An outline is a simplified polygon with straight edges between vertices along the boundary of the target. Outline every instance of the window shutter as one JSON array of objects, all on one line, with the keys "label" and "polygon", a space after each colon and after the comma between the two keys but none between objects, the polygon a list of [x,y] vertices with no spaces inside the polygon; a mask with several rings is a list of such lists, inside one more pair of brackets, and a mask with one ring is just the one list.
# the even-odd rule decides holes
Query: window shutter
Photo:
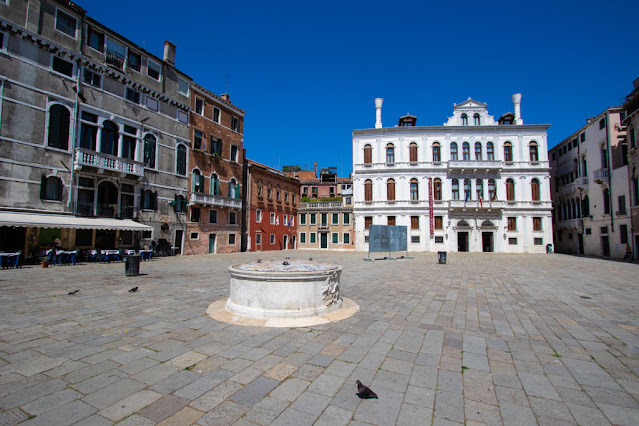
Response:
[{"label": "window shutter", "polygon": [[153,192],[152,197],[152,209],[155,211],[157,211],[157,192]]},{"label": "window shutter", "polygon": [[195,192],[196,183],[197,175],[194,173],[192,173],[191,186],[191,191],[194,192]]},{"label": "window shutter", "polygon": [[219,180],[219,178],[216,178],[215,181],[215,195],[220,195]]},{"label": "window shutter", "polygon": [[66,150],[68,149],[69,136],[70,128],[70,115],[67,109],[63,107],[59,107],[61,108],[60,126],[60,132],[58,136],[59,140],[58,141],[58,148]]},{"label": "window shutter", "polygon": [[63,189],[62,184],[62,180],[60,179],[56,179],[57,193],[57,200],[60,201],[62,200],[62,191]]},{"label": "window shutter", "polygon": [[45,175],[42,175],[41,179],[40,198],[41,199],[45,199],[46,195],[46,191],[47,179]]},{"label": "window shutter", "polygon": [[174,198],[173,207],[174,212],[178,212],[179,210],[179,203],[177,194],[174,194]]},{"label": "window shutter", "polygon": [[59,139],[60,135],[61,126],[61,113],[59,105],[51,105],[49,112],[49,124],[48,145],[52,147],[59,147],[60,143]]},{"label": "window shutter", "polygon": [[240,199],[241,197],[241,184],[238,184],[236,188],[236,198]]},{"label": "window shutter", "polygon": [[204,192],[204,175],[199,175],[198,180],[199,178],[200,185],[199,185],[201,193],[202,192]]},{"label": "window shutter", "polygon": [[139,207],[140,209],[144,209],[144,202],[145,190],[143,189],[142,188],[140,194]]}]

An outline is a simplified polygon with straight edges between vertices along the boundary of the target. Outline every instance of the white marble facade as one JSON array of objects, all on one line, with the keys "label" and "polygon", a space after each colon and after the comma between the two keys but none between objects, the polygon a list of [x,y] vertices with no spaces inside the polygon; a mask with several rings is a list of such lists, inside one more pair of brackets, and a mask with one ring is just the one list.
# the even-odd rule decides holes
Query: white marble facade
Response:
[{"label": "white marble facade", "polygon": [[[353,131],[353,177],[356,250],[368,251],[368,224],[408,226],[408,251],[488,251],[512,253],[543,253],[552,241],[550,178],[547,154],[547,125],[523,125],[519,107],[521,95],[517,94],[513,96],[515,113],[506,113],[497,121],[488,114],[486,104],[470,99],[454,107],[453,115],[441,126],[416,126],[400,121],[401,126],[381,127],[381,99],[376,100],[376,128]],[[433,203],[429,202],[429,181],[433,183]],[[431,232],[430,208],[433,212],[433,228]]]}]

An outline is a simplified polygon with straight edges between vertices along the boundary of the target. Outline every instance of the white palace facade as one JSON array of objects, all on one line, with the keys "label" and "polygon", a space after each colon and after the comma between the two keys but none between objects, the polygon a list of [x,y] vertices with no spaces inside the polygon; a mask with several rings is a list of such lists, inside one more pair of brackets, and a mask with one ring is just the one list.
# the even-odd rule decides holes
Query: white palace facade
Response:
[{"label": "white palace facade", "polygon": [[353,130],[353,172],[355,235],[356,250],[368,251],[368,229],[371,224],[407,226],[408,251],[439,251],[529,253],[543,253],[552,242],[550,171],[547,153],[547,125],[524,125],[520,112],[521,93],[512,96],[515,113],[505,113],[497,122],[488,112],[486,104],[470,99],[454,107],[454,114],[441,126],[416,126],[416,116],[403,116],[396,127],[383,127],[381,120],[382,98],[375,99],[376,113],[375,129]]}]

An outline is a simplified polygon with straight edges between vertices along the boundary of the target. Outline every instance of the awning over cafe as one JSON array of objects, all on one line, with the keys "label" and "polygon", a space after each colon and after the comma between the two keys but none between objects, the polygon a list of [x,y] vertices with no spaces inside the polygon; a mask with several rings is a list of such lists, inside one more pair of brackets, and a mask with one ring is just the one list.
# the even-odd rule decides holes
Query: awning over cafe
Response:
[{"label": "awning over cafe", "polygon": [[0,212],[0,226],[19,227],[60,228],[85,229],[116,230],[126,230],[137,231],[152,230],[152,227],[134,221],[129,219],[81,217],[69,215],[39,214],[35,213],[13,212]]}]

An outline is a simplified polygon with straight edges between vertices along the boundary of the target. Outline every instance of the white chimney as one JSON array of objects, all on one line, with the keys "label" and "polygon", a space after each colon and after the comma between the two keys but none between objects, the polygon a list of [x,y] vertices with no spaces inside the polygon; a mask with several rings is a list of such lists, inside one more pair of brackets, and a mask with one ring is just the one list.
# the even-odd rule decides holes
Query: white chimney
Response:
[{"label": "white chimney", "polygon": [[375,128],[382,128],[382,124],[381,115],[382,110],[383,98],[375,98],[376,118]]},{"label": "white chimney", "polygon": [[521,125],[523,124],[523,120],[521,117],[521,105],[520,107],[522,94],[521,93],[517,93],[512,95],[512,99],[514,106],[514,124],[517,125]]}]

